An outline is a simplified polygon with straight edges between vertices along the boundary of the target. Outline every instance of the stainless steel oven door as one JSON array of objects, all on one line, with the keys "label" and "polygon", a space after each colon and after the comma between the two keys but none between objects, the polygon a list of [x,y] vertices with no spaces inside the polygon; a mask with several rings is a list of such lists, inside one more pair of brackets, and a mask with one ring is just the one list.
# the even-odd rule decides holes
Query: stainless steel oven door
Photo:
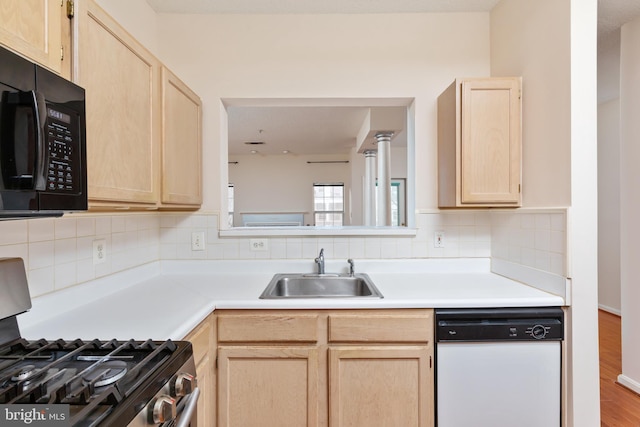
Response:
[{"label": "stainless steel oven door", "polygon": [[[126,427],[147,427],[151,426],[166,427],[197,427],[197,403],[200,392],[196,385],[196,381],[193,382],[193,387],[190,393],[177,397],[169,380]],[[189,358],[175,374],[173,380],[183,374],[196,378],[195,364],[193,358]]]}]

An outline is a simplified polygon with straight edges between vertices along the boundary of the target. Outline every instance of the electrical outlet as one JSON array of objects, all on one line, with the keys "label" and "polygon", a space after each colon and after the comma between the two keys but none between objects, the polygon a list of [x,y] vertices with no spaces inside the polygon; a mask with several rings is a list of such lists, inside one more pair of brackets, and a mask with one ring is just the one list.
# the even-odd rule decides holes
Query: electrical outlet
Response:
[{"label": "electrical outlet", "polygon": [[444,236],[444,232],[442,231],[436,231],[434,234],[434,247],[437,248],[443,248],[445,247]]},{"label": "electrical outlet", "polygon": [[250,250],[253,251],[268,251],[268,239],[250,239]]},{"label": "electrical outlet", "polygon": [[107,255],[106,239],[98,239],[93,241],[93,264],[95,265],[105,263]]},{"label": "electrical outlet", "polygon": [[204,251],[205,249],[205,236],[204,232],[200,231],[201,232],[192,232],[191,241],[192,251]]}]

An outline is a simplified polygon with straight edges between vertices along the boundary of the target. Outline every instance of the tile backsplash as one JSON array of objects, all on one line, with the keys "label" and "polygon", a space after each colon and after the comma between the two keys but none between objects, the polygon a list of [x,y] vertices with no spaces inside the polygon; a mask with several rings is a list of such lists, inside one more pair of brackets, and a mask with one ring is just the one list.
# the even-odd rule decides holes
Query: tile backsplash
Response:
[{"label": "tile backsplash", "polygon": [[[22,220],[0,221],[0,257],[20,257],[24,259],[32,297],[48,293],[159,259],[160,236],[159,217],[157,213],[150,214],[108,215],[66,215],[61,218],[49,218]],[[104,239],[106,246],[106,257],[103,263],[93,264],[93,242],[98,239]]]},{"label": "tile backsplash", "polygon": [[500,259],[563,276],[566,276],[567,266],[567,217],[565,209],[541,210],[530,209],[510,212],[493,212],[492,217],[492,230],[491,253],[492,258]]},{"label": "tile backsplash", "polygon": [[[497,212],[478,211],[439,211],[417,214],[417,235],[401,237],[269,237],[267,251],[251,251],[249,238],[219,238],[217,214],[183,213],[73,214],[58,218],[0,221],[0,257],[20,257],[25,260],[32,297],[56,291],[77,284],[159,260],[204,259],[210,260],[247,259],[313,259],[322,247],[328,259],[353,258],[387,259],[453,257],[497,257],[536,268],[561,274],[566,270],[566,216],[563,211],[544,213],[533,213],[529,211]],[[103,238],[106,245],[106,257],[103,263],[93,264],[93,242]],[[205,237],[205,250],[196,252],[191,249],[192,232],[203,232]],[[434,234],[437,230],[444,235],[444,247],[436,248],[434,244]]]},{"label": "tile backsplash", "polygon": [[[161,233],[161,259],[207,259],[211,260],[234,259],[296,259],[315,258],[320,248],[324,248],[326,258],[416,258],[439,257],[490,257],[490,217],[488,212],[449,212],[417,215],[417,235],[413,237],[373,237],[294,237],[268,238],[268,249],[263,251],[251,251],[250,239],[219,237],[217,215],[187,215],[163,214],[160,221]],[[204,232],[206,237],[206,247],[204,251],[191,251],[191,236],[193,232]],[[443,248],[434,248],[434,231],[443,231],[445,244]]]}]

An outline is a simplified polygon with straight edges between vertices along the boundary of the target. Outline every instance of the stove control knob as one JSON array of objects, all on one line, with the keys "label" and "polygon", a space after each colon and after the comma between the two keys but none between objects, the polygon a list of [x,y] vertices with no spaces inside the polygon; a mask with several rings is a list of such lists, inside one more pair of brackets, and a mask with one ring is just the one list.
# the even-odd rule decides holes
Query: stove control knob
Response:
[{"label": "stove control knob", "polygon": [[171,392],[172,396],[176,397],[180,397],[188,395],[192,392],[196,385],[196,379],[193,375],[186,373],[181,373],[176,376],[171,388]]},{"label": "stove control knob", "polygon": [[177,414],[176,400],[169,396],[165,395],[160,395],[155,401],[153,405],[152,412],[152,419],[155,424],[164,423],[172,420],[176,418]]}]

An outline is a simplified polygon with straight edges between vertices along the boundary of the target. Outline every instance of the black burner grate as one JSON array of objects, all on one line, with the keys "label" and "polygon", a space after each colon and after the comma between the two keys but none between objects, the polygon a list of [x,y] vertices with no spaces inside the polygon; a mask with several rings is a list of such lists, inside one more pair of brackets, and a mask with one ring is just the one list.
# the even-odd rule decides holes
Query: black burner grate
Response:
[{"label": "black burner grate", "polygon": [[150,340],[144,341],[93,340],[88,342],[80,340],[68,341],[61,340],[51,341],[42,340],[30,341],[20,339],[0,349],[0,404],[69,404],[72,408],[72,425],[93,417],[98,413],[100,418],[106,416],[111,408],[121,404],[142,385],[148,382],[177,349],[176,344],[171,340],[160,342]]}]

